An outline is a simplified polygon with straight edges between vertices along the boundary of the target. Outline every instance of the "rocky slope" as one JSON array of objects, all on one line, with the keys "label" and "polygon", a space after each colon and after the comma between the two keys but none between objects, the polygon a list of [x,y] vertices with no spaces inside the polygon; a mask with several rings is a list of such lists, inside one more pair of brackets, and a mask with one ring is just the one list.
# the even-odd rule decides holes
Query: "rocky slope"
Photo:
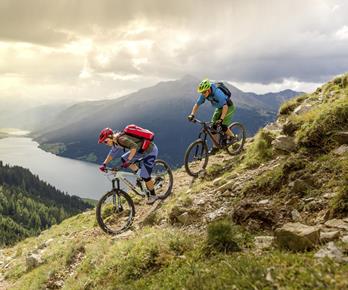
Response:
[{"label": "rocky slope", "polygon": [[175,171],[175,185],[173,195],[163,203],[158,203],[151,207],[146,206],[142,200],[138,200],[136,205],[137,215],[133,228],[122,235],[111,237],[102,233],[95,223],[94,211],[89,211],[64,221],[44,232],[38,238],[30,238],[10,248],[0,250],[0,288],[7,289],[348,289],[348,139],[348,74],[330,81],[312,94],[303,95],[284,103],[280,109],[277,121],[260,130],[256,136],[248,140],[244,151],[240,156],[231,157],[222,152],[210,158],[207,170],[199,179],[193,180],[187,176],[182,168]]}]

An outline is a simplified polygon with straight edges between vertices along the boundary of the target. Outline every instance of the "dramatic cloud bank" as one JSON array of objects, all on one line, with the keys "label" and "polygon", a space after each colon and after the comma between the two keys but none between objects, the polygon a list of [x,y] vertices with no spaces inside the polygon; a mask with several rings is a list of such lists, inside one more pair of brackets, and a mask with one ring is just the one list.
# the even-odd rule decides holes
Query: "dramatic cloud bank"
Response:
[{"label": "dramatic cloud bank", "polygon": [[190,74],[203,78],[222,79],[240,85],[242,89],[263,91],[289,88],[301,90],[310,90],[335,75],[348,71],[348,2],[336,0],[286,0],[282,1],[270,0],[261,1],[251,0],[184,1],[140,0],[82,0],[38,1],[0,0],[0,99],[19,97],[30,100],[76,100],[113,98],[146,86],[152,85],[161,80],[174,79]]}]

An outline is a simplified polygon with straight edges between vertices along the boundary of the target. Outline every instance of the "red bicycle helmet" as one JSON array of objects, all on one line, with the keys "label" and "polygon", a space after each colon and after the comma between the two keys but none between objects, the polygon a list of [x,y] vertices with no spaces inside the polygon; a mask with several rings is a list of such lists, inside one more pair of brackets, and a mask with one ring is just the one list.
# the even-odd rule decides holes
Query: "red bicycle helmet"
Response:
[{"label": "red bicycle helmet", "polygon": [[105,140],[106,139],[113,135],[113,133],[112,129],[108,128],[104,128],[100,133],[98,142],[99,144],[104,142]]}]

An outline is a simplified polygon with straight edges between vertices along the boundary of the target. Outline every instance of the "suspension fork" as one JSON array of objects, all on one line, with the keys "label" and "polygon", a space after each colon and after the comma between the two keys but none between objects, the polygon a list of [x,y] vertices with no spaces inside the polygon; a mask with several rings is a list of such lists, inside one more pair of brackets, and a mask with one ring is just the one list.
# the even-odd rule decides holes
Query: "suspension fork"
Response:
[{"label": "suspension fork", "polygon": [[[198,137],[198,139],[202,139],[205,144],[207,139],[207,134],[205,130],[203,129],[200,133]],[[204,150],[204,144],[201,149],[200,156],[203,156]],[[196,157],[198,154],[198,149],[199,149],[197,145],[195,155]],[[205,137],[201,138],[202,134]]]},{"label": "suspension fork", "polygon": [[[117,205],[119,209],[121,206],[121,201],[119,197],[117,200],[117,196],[120,188],[120,180],[117,178],[112,180],[113,197],[113,205],[115,206]],[[116,183],[116,187],[115,185]]]}]

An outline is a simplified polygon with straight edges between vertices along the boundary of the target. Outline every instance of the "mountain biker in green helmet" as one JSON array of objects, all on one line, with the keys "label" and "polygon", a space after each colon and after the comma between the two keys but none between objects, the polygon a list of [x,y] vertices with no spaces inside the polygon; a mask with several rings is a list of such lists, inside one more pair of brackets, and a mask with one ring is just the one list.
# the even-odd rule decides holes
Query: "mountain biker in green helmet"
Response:
[{"label": "mountain biker in green helmet", "polygon": [[[216,108],[214,112],[211,120],[215,129],[220,125],[222,130],[228,137],[233,138],[233,133],[228,127],[232,121],[232,117],[235,111],[235,108],[232,102],[226,94],[219,88],[215,84],[210,82],[209,79],[204,79],[198,86],[197,91],[200,95],[197,101],[193,107],[191,113],[188,117],[189,121],[193,121],[196,113],[201,105],[207,100],[211,102],[212,106]],[[214,144],[213,147],[209,152],[209,154],[213,154],[217,152],[218,148],[217,149]],[[216,135],[215,133],[214,138],[217,142],[219,142],[217,133]]]}]

